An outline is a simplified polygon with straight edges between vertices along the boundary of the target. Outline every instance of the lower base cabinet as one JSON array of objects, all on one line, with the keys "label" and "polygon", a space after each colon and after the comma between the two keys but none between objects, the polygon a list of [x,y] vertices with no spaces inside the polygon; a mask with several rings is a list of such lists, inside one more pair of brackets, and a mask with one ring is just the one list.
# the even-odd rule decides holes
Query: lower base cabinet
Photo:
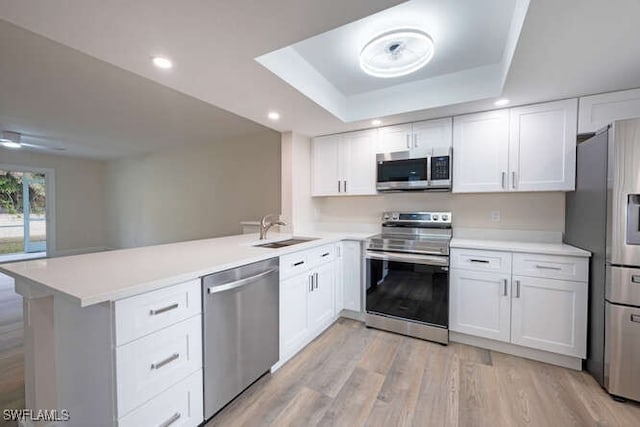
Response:
[{"label": "lower base cabinet", "polygon": [[336,250],[336,245],[325,246],[281,257],[280,272],[281,276],[280,289],[280,362],[286,361],[331,324],[335,318],[336,312],[335,304]]},{"label": "lower base cabinet", "polygon": [[583,282],[562,281],[550,279],[513,276],[514,289],[520,292],[512,300],[511,342],[518,345],[535,348],[556,353],[586,357],[586,328],[581,326],[587,324],[587,284]]},{"label": "lower base cabinet", "polygon": [[[453,248],[451,252],[452,265],[450,279],[450,330],[456,332],[577,358],[586,358],[587,301],[588,289],[588,259],[576,257],[505,253],[504,259],[510,261],[499,267],[492,263],[497,252],[477,250],[461,250]],[[513,256],[513,270],[510,262]],[[467,258],[474,262],[464,262]]]}]

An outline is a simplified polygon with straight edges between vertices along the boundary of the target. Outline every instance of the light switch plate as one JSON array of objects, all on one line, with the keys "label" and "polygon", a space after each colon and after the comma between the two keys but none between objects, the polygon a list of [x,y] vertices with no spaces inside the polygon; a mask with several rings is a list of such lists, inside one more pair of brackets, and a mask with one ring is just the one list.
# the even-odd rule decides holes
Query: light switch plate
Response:
[{"label": "light switch plate", "polygon": [[499,211],[492,211],[491,214],[491,221],[494,222],[500,222],[501,220],[501,212]]}]

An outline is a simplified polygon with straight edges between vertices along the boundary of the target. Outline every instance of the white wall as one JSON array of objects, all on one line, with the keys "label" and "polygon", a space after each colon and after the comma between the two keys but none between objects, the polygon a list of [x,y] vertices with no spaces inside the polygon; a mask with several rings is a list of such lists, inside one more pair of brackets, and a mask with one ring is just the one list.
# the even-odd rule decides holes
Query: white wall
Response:
[{"label": "white wall", "polygon": [[265,213],[280,213],[280,134],[273,131],[267,131],[243,139],[162,151],[156,153],[107,162],[107,190],[106,197],[108,244],[112,248],[132,247],[241,233],[240,220],[258,220]]},{"label": "white wall", "polygon": [[[453,211],[453,227],[553,231],[564,232],[564,192],[545,192],[543,193],[507,193],[467,194],[435,193],[397,193],[375,196],[349,197],[332,197],[318,198],[314,199],[315,218],[320,228],[335,229],[342,227],[349,229],[360,229],[364,231],[372,229],[371,225],[379,225],[381,212],[394,210],[401,211],[437,210]],[[500,222],[493,222],[491,218],[492,211],[500,211]]]},{"label": "white wall", "polygon": [[289,132],[282,134],[282,218],[289,224],[285,231],[294,232],[301,229],[309,228],[314,219],[313,206],[311,195],[310,170],[311,166],[310,159],[310,138]]},{"label": "white wall", "polygon": [[29,167],[46,168],[55,169],[55,236],[56,244],[53,253],[59,255],[102,249],[105,245],[104,210],[105,180],[105,163],[100,161],[42,153],[33,151],[0,149],[0,163]]}]

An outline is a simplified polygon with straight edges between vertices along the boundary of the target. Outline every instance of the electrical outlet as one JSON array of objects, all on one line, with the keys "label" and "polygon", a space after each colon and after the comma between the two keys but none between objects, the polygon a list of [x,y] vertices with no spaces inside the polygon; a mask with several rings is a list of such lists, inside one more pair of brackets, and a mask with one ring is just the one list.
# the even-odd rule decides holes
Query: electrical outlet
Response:
[{"label": "electrical outlet", "polygon": [[492,211],[491,214],[491,221],[494,222],[500,222],[501,220],[501,212],[499,211]]}]

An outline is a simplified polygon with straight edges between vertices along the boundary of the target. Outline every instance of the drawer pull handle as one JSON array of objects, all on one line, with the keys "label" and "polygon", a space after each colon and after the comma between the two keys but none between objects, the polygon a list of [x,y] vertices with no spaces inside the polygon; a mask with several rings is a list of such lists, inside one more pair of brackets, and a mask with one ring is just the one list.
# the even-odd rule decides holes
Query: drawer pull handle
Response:
[{"label": "drawer pull handle", "polygon": [[553,270],[560,271],[562,270],[561,267],[557,267],[541,265],[538,264],[534,266],[537,267],[535,268],[542,269]]},{"label": "drawer pull handle", "polygon": [[489,260],[475,259],[469,259],[470,262],[481,263],[489,264]]},{"label": "drawer pull handle", "polygon": [[156,315],[164,313],[178,308],[179,304],[178,303],[174,303],[174,304],[158,309],[151,309],[150,311],[150,315]]},{"label": "drawer pull handle", "polygon": [[175,414],[165,421],[157,426],[160,427],[168,427],[182,417],[180,412],[176,412]]},{"label": "drawer pull handle", "polygon": [[153,363],[151,365],[151,369],[159,369],[168,364],[178,359],[179,357],[179,353],[175,353],[173,354],[167,358],[159,362]]},{"label": "drawer pull handle", "polygon": [[293,266],[298,266],[304,264],[304,261],[301,261],[294,263]]},{"label": "drawer pull handle", "polygon": [[640,323],[640,315],[636,314],[631,314],[630,319],[633,322]]},{"label": "drawer pull handle", "polygon": [[632,275],[631,278],[631,282],[636,283],[640,283],[640,275]]},{"label": "drawer pull handle", "polygon": [[330,252],[327,252],[323,254],[322,253],[321,257],[325,257],[330,255]]}]

